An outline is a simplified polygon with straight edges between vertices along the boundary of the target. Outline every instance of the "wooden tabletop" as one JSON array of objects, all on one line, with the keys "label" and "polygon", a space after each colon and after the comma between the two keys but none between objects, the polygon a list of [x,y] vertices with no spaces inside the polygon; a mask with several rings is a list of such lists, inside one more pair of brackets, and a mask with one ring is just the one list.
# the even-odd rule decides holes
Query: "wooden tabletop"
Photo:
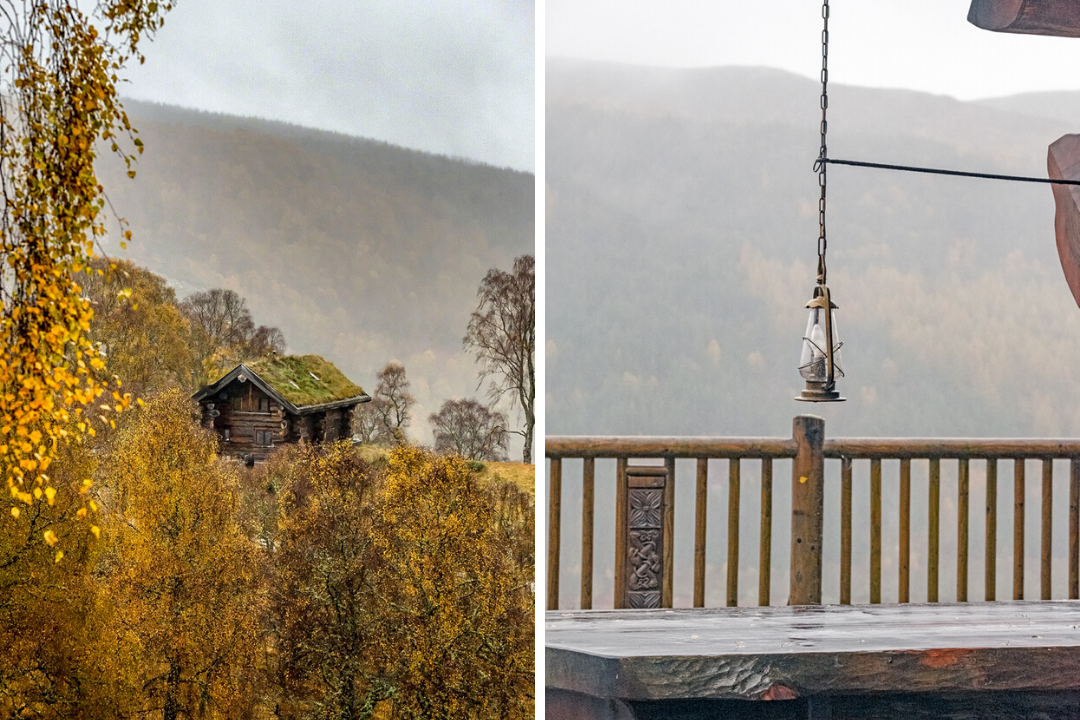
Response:
[{"label": "wooden tabletop", "polygon": [[1080,601],[845,606],[548,612],[546,618],[546,686],[601,697],[644,700],[690,698],[745,699],[788,699],[818,694],[852,694],[876,692],[978,692],[988,690],[1080,690]]}]

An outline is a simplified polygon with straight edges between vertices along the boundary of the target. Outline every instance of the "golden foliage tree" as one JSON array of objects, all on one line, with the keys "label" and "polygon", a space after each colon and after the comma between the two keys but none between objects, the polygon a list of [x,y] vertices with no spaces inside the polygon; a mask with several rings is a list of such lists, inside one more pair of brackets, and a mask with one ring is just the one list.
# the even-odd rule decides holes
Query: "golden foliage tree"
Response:
[{"label": "golden foliage tree", "polygon": [[345,442],[324,449],[307,446],[276,455],[268,471],[269,483],[280,487],[278,530],[273,540],[275,573],[272,588],[274,626],[278,650],[274,681],[282,693],[278,711],[285,717],[351,719],[371,716],[377,702],[387,694],[389,688],[376,673],[370,658],[384,629],[377,625],[372,587],[374,572],[371,537],[374,505],[382,482],[377,472]]},{"label": "golden foliage tree", "polygon": [[274,579],[275,683],[282,691],[277,707],[280,717],[355,720],[370,717],[419,718],[531,718],[533,704],[532,507],[528,497],[509,484],[495,491],[479,485],[465,462],[405,446],[394,449],[385,468],[366,464],[347,442],[328,448],[300,448],[278,456],[269,469],[269,486],[279,488],[278,530],[266,545],[273,548]]},{"label": "golden foliage tree", "polygon": [[533,595],[532,510],[528,498],[513,486],[503,486],[499,495],[480,486],[464,460],[455,456],[436,456],[414,447],[399,447],[390,456],[385,490],[377,511],[373,536],[378,572],[374,575],[381,640],[377,660],[382,674],[394,688],[394,715],[401,718],[530,718],[533,704]]},{"label": "golden foliage tree", "polygon": [[91,339],[99,344],[107,373],[122,378],[126,389],[137,396],[172,387],[193,388],[194,357],[191,348],[191,333],[188,321],[181,312],[173,290],[166,283],[165,279],[129,261],[123,260],[111,264],[99,258],[90,265],[104,272],[91,275],[84,284],[84,293],[91,303],[94,314],[90,334]]},{"label": "golden foliage tree", "polygon": [[108,481],[105,538],[108,549],[102,568],[108,583],[108,595],[139,653],[139,687],[144,689],[143,711],[166,720],[182,717],[245,718],[254,715],[256,668],[264,603],[256,546],[237,521],[239,490],[236,472],[216,457],[217,437],[194,424],[191,404],[178,390],[164,392],[124,422],[103,470]]},{"label": "golden foliage tree", "polygon": [[[118,624],[101,599],[93,574],[101,548],[80,523],[73,522],[82,510],[83,496],[69,488],[75,485],[74,479],[92,474],[95,457],[85,445],[72,444],[62,447],[55,473],[61,481],[58,494],[26,508],[16,516],[6,513],[0,520],[0,638],[0,716],[48,718],[112,718],[121,716],[135,694],[129,671],[131,665],[121,660],[131,654],[116,631]],[[41,540],[42,535],[58,546],[62,540],[64,552]]]},{"label": "golden foliage tree", "polygon": [[[105,199],[94,169],[98,141],[120,154],[130,167],[131,159],[119,145],[117,133],[132,131],[117,95],[118,75],[130,58],[139,58],[138,43],[158,30],[172,4],[169,0],[101,0],[93,16],[83,13],[77,0],[0,0],[0,55],[6,72],[0,85],[0,189],[5,203],[0,211],[0,465],[14,497],[31,503],[30,487],[51,488],[47,472],[63,438],[91,430],[83,420],[70,420],[95,402],[95,412],[124,409],[129,400],[114,383],[98,382],[93,371],[104,366],[88,334],[93,310],[80,291],[79,274],[89,271],[97,239],[105,234]],[[99,402],[102,393],[113,393],[107,403]]]}]

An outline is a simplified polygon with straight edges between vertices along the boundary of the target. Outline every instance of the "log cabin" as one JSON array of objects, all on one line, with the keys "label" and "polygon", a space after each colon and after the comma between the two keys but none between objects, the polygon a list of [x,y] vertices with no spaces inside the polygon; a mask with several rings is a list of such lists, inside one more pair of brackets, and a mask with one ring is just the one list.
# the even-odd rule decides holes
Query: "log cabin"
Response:
[{"label": "log cabin", "polygon": [[357,405],[372,399],[332,364],[317,355],[275,357],[238,365],[217,381],[199,390],[192,398],[199,403],[202,426],[218,433],[223,454],[251,461],[263,461],[278,446],[302,442],[330,442],[351,437],[353,412]]}]

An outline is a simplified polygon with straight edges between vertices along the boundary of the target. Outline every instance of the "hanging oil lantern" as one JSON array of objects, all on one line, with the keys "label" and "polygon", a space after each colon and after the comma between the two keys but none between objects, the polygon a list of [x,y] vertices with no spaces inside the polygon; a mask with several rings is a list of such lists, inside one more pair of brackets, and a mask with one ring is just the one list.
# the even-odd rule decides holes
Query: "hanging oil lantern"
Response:
[{"label": "hanging oil lantern", "polygon": [[831,300],[829,289],[823,283],[815,287],[813,299],[805,306],[810,310],[807,327],[803,339],[799,370],[806,383],[806,387],[796,399],[801,401],[818,402],[831,402],[844,401],[835,387],[836,378],[844,376],[841,363],[840,349],[843,344],[839,339],[836,327],[835,311],[837,307]]},{"label": "hanging oil lantern", "polygon": [[822,91],[820,103],[822,114],[820,126],[821,145],[818,158],[815,164],[820,189],[819,208],[818,266],[817,281],[813,298],[806,306],[811,312],[803,339],[799,370],[807,386],[795,400],[814,402],[832,402],[843,401],[835,387],[836,378],[844,376],[840,361],[840,346],[835,321],[836,305],[832,303],[829,289],[826,284],[826,204],[827,126],[828,35],[829,1],[824,0],[822,11],[824,26],[822,37]]}]

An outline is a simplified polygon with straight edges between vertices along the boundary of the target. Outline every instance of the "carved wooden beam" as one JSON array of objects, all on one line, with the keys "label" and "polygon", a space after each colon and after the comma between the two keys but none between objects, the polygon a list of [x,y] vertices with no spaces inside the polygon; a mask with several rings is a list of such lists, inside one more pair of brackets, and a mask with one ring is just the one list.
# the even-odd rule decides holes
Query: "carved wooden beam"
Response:
[{"label": "carved wooden beam", "polygon": [[994,31],[1014,33],[1070,37],[1080,37],[1080,4],[1073,0],[972,0],[968,16],[969,22],[981,28]]},{"label": "carved wooden beam", "polygon": [[[1068,284],[1076,302],[1080,307],[1080,186],[1054,184],[1052,188],[1056,206],[1055,223],[1055,234],[1060,261]],[[1048,147],[1048,174],[1051,179],[1062,180],[1080,180],[1080,135],[1070,134],[1062,137]]]}]

